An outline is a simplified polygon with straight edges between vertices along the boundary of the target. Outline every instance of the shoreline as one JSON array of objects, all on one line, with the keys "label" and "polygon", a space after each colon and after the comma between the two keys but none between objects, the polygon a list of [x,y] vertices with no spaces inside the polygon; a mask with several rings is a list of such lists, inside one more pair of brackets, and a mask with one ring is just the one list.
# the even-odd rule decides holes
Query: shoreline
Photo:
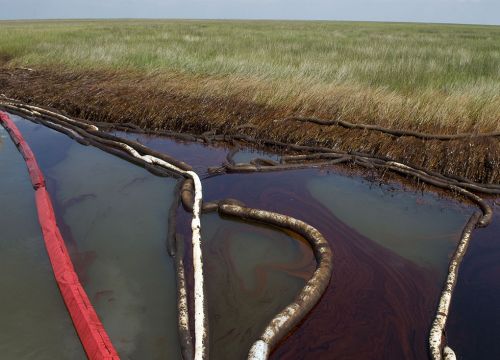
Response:
[{"label": "shoreline", "polygon": [[[496,136],[483,136],[452,139],[424,139],[412,136],[388,134],[375,129],[359,128],[350,128],[333,124],[325,124],[309,121],[294,121],[293,117],[301,117],[300,109],[285,109],[267,106],[232,96],[223,97],[206,93],[202,97],[176,91],[175,87],[161,89],[147,83],[147,78],[138,74],[118,76],[96,71],[69,72],[62,70],[58,72],[49,69],[35,70],[4,68],[0,70],[0,93],[27,103],[58,109],[74,117],[84,118],[94,122],[107,122],[119,124],[129,123],[151,132],[167,130],[198,135],[208,134],[212,135],[239,134],[252,137],[261,141],[268,140],[312,147],[326,147],[339,151],[367,153],[379,157],[385,157],[432,171],[466,178],[472,181],[489,184],[500,184],[500,139]],[[435,133],[441,135],[455,135],[451,132],[437,129]],[[414,132],[414,129],[390,129],[394,132],[405,131]]]}]

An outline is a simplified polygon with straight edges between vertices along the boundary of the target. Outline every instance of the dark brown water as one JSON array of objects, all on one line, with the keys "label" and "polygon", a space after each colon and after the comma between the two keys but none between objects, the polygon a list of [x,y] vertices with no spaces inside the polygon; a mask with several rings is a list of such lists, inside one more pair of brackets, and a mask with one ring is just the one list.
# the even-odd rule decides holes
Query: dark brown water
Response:
[{"label": "dark brown water", "polygon": [[[207,201],[229,197],[240,199],[250,206],[284,213],[305,221],[318,228],[330,242],[334,255],[334,271],[331,283],[324,297],[306,320],[272,355],[277,359],[426,359],[428,330],[433,317],[450,256],[472,208],[431,194],[406,191],[397,184],[379,185],[334,169],[261,174],[227,175],[204,179],[204,194]],[[137,167],[93,148],[81,146],[62,135],[13,116],[36,155],[46,176],[62,230],[85,286],[114,343],[124,358],[179,358],[179,350],[176,326],[174,268],[165,246],[168,210],[172,202],[175,180],[156,177]],[[314,269],[315,264],[310,247],[302,241],[275,229],[221,218],[214,213],[202,217],[203,243],[210,328],[210,351],[213,359],[239,359],[245,357],[251,344],[276,312],[292,300]],[[448,334],[450,343],[463,359],[477,359],[476,354],[499,354],[492,323],[499,324],[500,285],[495,275],[499,275],[500,245],[497,240],[500,220],[497,216],[492,227],[474,233],[470,251],[465,260],[452,310]],[[189,163],[202,175],[207,167],[221,165],[230,149],[156,138],[126,134]],[[242,162],[261,155],[244,149],[235,155],[235,161]],[[186,236],[187,213],[180,212],[179,225]]]},{"label": "dark brown water", "polygon": [[448,340],[453,349],[459,354],[461,359],[500,359],[500,345],[498,339],[498,331],[500,324],[500,213],[500,206],[495,206],[496,213],[492,224],[488,228],[475,230],[471,245],[460,272],[460,277],[458,282],[449,320],[448,333]]},{"label": "dark brown water", "polygon": [[[205,188],[210,195],[228,192],[224,182],[232,184],[229,196],[243,198],[251,206],[259,206],[302,219],[319,229],[329,239],[334,255],[334,271],[331,284],[321,302],[301,326],[275,353],[275,358],[350,358],[354,359],[425,358],[427,332],[434,313],[448,259],[442,248],[452,249],[467,213],[451,206],[447,211],[442,208],[444,204],[428,195],[422,198],[415,194],[409,194],[391,197],[381,188],[370,189],[368,184],[363,192],[359,188],[364,182],[355,178],[351,179],[358,198],[364,198],[363,205],[368,208],[371,202],[365,197],[377,198],[389,207],[400,207],[395,218],[380,213],[377,207],[372,208],[371,218],[382,227],[395,226],[404,245],[395,248],[381,245],[383,240],[373,241],[359,232],[368,230],[363,217],[349,218],[353,223],[358,218],[360,230],[347,225],[322,204],[332,198],[328,197],[334,190],[324,194],[320,201],[313,198],[307,188],[317,181],[335,182],[335,176],[324,176],[313,171],[290,172],[286,178],[279,174],[258,175],[259,181],[249,175],[232,175],[232,179],[209,179]],[[429,247],[427,255],[422,255],[418,241],[425,233],[416,229],[426,225],[429,214],[442,213],[430,228],[439,229],[438,236],[430,235],[436,246]],[[253,186],[251,194],[242,195],[249,186]],[[396,227],[397,220],[406,223],[405,227]],[[429,201],[427,205],[420,207],[421,201]],[[369,212],[366,208],[360,214]],[[417,257],[420,262],[411,261]]]},{"label": "dark brown water", "polygon": [[[172,259],[166,253],[167,217],[173,199],[175,179],[155,177],[143,169],[92,147],[85,147],[54,131],[13,116],[26,139],[32,148],[46,177],[60,227],[81,280],[107,331],[122,358],[147,359],[181,358],[177,332],[175,276]],[[206,265],[207,276],[217,281],[208,293],[229,294],[224,302],[209,302],[211,320],[215,325],[211,326],[213,339],[217,339],[217,345],[212,346],[216,359],[219,353],[227,358],[250,347],[251,343],[268,319],[258,314],[271,316],[289,303],[303,285],[305,275],[296,275],[313,263],[312,254],[306,244],[301,245],[287,235],[267,228],[257,227],[220,219],[217,215],[204,218],[203,237],[207,254]],[[246,291],[247,307],[240,303],[240,290]],[[258,267],[259,276],[254,278],[252,270]],[[276,289],[281,289],[281,296],[275,296]],[[227,272],[226,264],[232,266],[231,272]],[[229,311],[240,307],[246,311]],[[230,312],[233,317],[220,317]],[[233,347],[218,346],[219,342]],[[231,291],[238,295],[230,297]]]},{"label": "dark brown water", "polygon": [[[325,358],[374,359],[400,358],[411,359],[427,359],[427,340],[429,327],[434,315],[443,280],[446,274],[449,258],[472,209],[436,195],[405,191],[397,184],[379,186],[356,176],[347,176],[334,171],[302,170],[282,173],[231,175],[209,178],[204,181],[205,200],[212,200],[230,197],[242,200],[249,206],[271,210],[294,216],[318,228],[329,240],[333,249],[335,266],[332,282],[321,302],[296,332],[286,340],[274,354],[274,358],[307,359]],[[214,156],[210,148],[197,145],[207,156],[208,162],[194,162],[202,174],[205,167],[219,165],[226,159],[221,148],[215,151],[219,156]],[[166,151],[170,146],[175,148],[189,146],[171,141],[133,136],[149,146]],[[222,303],[226,296],[218,287],[208,302]],[[235,342],[235,353],[242,359],[248,347]],[[243,305],[246,301],[245,293],[241,290],[237,295]],[[248,161],[253,155],[243,150],[243,158]],[[218,358],[231,358],[217,352]],[[190,162],[189,157],[182,157],[184,161]],[[179,151],[179,157],[187,152]],[[209,276],[206,283],[212,283]]]}]

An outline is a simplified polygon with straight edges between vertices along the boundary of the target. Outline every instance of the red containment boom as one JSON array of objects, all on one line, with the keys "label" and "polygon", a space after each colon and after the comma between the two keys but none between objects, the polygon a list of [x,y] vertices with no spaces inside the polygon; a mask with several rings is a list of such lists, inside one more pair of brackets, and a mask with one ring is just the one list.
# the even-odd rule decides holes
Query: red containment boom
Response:
[{"label": "red containment boom", "polygon": [[46,189],[44,178],[33,153],[16,126],[6,113],[0,111],[0,122],[7,131],[26,161],[32,184],[35,190],[36,205],[40,224],[47,251],[58,287],[72,319],[75,328],[88,358],[92,360],[103,359],[120,359],[90,301],[79,280],[58,227],[49,194]]}]

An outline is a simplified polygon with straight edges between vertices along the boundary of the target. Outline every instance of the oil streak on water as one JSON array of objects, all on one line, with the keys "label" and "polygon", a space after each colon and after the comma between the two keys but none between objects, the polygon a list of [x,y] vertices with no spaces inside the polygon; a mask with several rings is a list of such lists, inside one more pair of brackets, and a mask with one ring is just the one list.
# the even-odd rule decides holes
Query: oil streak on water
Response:
[{"label": "oil streak on water", "polygon": [[[398,185],[376,185],[359,177],[332,170],[301,170],[277,173],[223,175],[204,180],[205,201],[232,197],[243,201],[249,206],[283,213],[305,221],[319,229],[330,242],[334,255],[334,271],[332,281],[321,301],[304,322],[272,355],[277,359],[386,359],[391,358],[426,359],[428,330],[435,311],[449,259],[472,208],[434,195],[405,191]],[[155,177],[144,170],[92,147],[84,147],[56,132],[12,116],[35,153],[48,182],[60,225],[81,279],[114,344],[122,357],[134,359],[180,358],[176,322],[175,278],[173,263],[166,251],[167,215],[173,200],[175,180]],[[241,359],[275,313],[291,301],[314,271],[314,260],[311,249],[300,239],[272,228],[223,219],[216,214],[203,215],[203,249],[205,256],[211,357],[215,359]],[[500,273],[499,219],[497,215],[492,226],[473,235],[470,252],[465,260],[451,313],[448,342],[463,358],[472,359],[479,346],[488,346],[489,354],[498,354],[500,347],[487,329],[488,318],[499,321],[500,309],[491,309],[500,299],[500,287],[494,280]],[[224,163],[229,148],[175,141],[171,139],[120,133],[193,165],[197,172],[205,174],[207,167]],[[235,157],[236,161],[246,161],[261,154],[242,149]],[[179,210],[178,231],[186,235],[187,214]],[[63,308],[53,307],[68,319],[54,284],[50,284],[55,290],[46,296],[56,297]],[[35,222],[25,209],[34,209],[25,202],[17,211]],[[9,224],[11,235],[21,230]],[[483,297],[470,296],[471,288]],[[2,325],[0,335],[10,329]],[[5,153],[5,143],[0,154]]]}]

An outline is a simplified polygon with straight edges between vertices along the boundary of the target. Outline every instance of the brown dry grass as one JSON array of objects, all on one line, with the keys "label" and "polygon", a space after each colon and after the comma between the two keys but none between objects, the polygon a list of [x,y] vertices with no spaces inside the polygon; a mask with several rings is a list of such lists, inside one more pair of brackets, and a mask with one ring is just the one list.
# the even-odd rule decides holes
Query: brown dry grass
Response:
[{"label": "brown dry grass", "polygon": [[[155,74],[146,75],[136,72],[86,70],[81,72],[71,70],[44,68],[33,72],[8,68],[0,71],[0,90],[8,96],[36,104],[54,107],[65,111],[72,115],[98,121],[121,122],[131,122],[150,129],[167,129],[179,131],[201,133],[211,130],[221,133],[234,132],[237,125],[254,124],[257,128],[244,131],[250,135],[298,144],[329,146],[341,150],[363,151],[434,170],[466,177],[479,182],[500,183],[500,141],[496,138],[488,138],[446,141],[424,141],[409,137],[398,138],[374,132],[291,122],[275,121],[297,114],[332,118],[332,109],[314,108],[310,99],[301,101],[299,97],[295,106],[272,106],[246,96],[255,85],[248,81],[238,83],[238,88],[223,89],[218,79],[198,77],[195,83],[190,77]],[[418,127],[420,131],[436,131],[435,127]],[[359,104],[369,103],[369,96],[365,94]],[[391,125],[399,125],[393,121]]]},{"label": "brown dry grass", "polygon": [[[378,133],[299,123],[273,122],[291,116],[306,116],[347,121],[422,132],[446,134],[500,131],[500,27],[482,26],[324,22],[214,21],[162,21],[122,20],[116,21],[76,21],[0,22],[0,92],[42,105],[50,105],[76,115],[102,121],[133,122],[152,129],[166,128],[200,133],[208,130],[233,131],[236,125],[251,123],[257,126],[251,135],[296,143],[333,146],[339,149],[365,151],[436,170],[465,176],[478,181],[499,182],[500,147],[498,137],[444,142],[392,137]],[[34,68],[35,72],[22,71],[22,67]]]}]

